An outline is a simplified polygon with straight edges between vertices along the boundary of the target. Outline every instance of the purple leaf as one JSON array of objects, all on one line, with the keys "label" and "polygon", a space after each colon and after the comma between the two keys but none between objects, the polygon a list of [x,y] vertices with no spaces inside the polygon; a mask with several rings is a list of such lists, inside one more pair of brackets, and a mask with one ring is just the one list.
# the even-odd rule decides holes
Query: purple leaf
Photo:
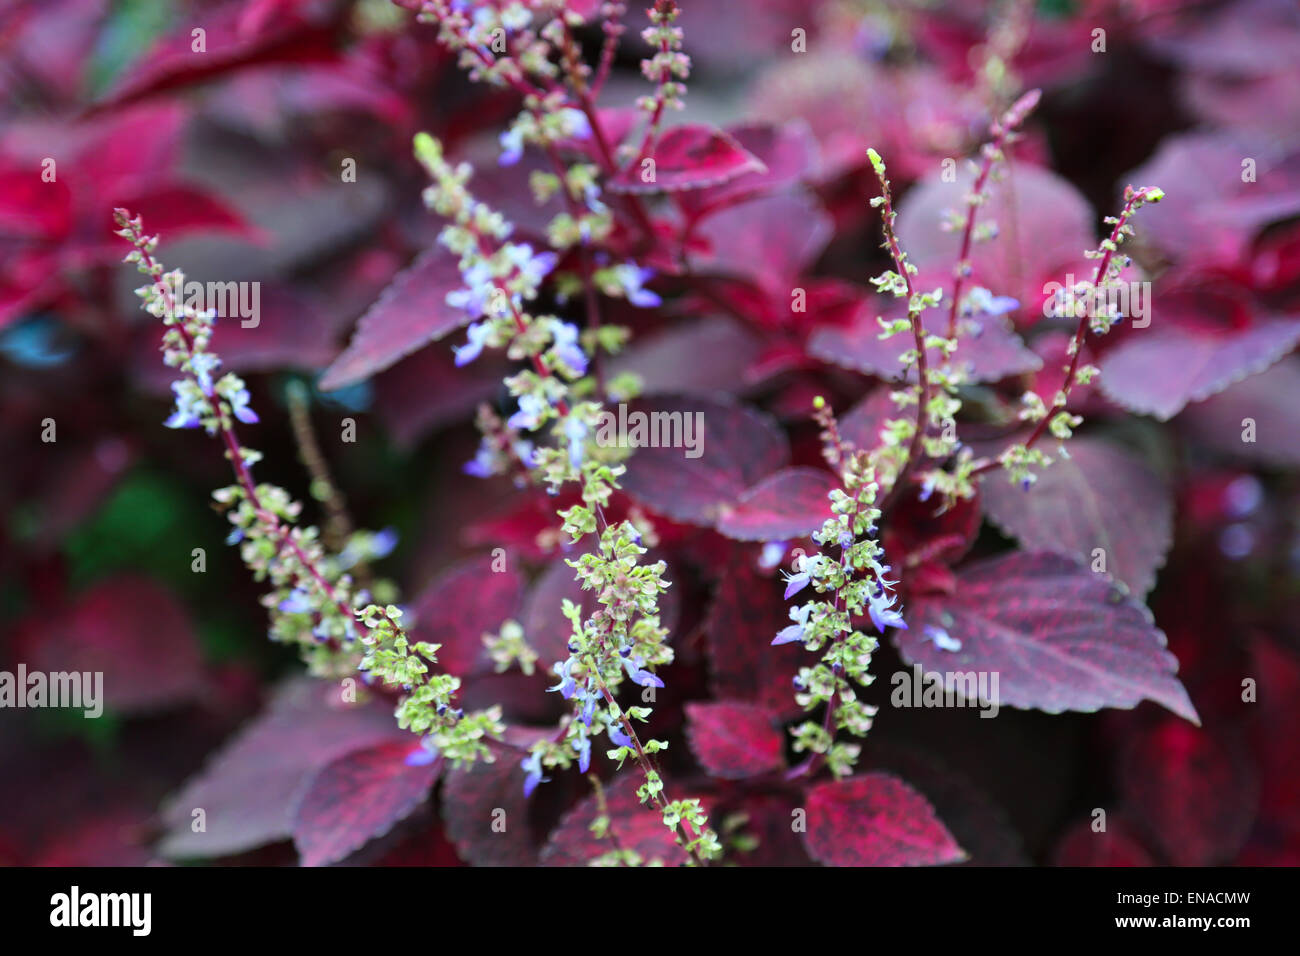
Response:
[{"label": "purple leaf", "polygon": [[653,149],[653,179],[647,183],[643,177],[643,162],[640,158],[622,170],[608,182],[608,187],[612,192],[633,193],[648,193],[698,189],[721,185],[745,173],[766,171],[763,163],[728,134],[709,126],[689,124],[666,129],[661,133]]},{"label": "purple leaf", "polygon": [[685,708],[688,721],[687,732],[694,755],[711,775],[726,779],[741,779],[760,775],[783,767],[783,736],[778,715],[755,704],[722,701],[688,703]]},{"label": "purple leaf", "polygon": [[967,856],[937,817],[926,799],[896,777],[883,773],[872,773],[812,787],[807,794],[807,831],[804,836],[805,844],[811,856],[824,864],[834,866],[921,866],[960,862]]},{"label": "purple leaf", "polygon": [[803,537],[818,529],[831,516],[828,495],[838,485],[832,476],[824,470],[805,467],[783,469],[768,476],[740,496],[734,507],[724,507],[717,524],[717,530],[725,536],[741,541],[761,541]]},{"label": "purple leaf", "polygon": [[[1194,707],[1176,676],[1177,660],[1165,649],[1165,635],[1153,625],[1149,610],[1131,599],[1107,575],[1090,572],[1064,556],[1046,552],[1015,552],[971,565],[959,574],[954,595],[916,595],[908,611],[910,630],[896,634],[896,642],[907,664],[921,664],[927,672],[989,672],[998,678],[997,701],[1000,705],[1058,713],[1065,711],[1095,711],[1103,707],[1131,708],[1148,698],[1194,723],[1200,723]],[[941,650],[926,635],[927,627],[939,628],[961,643],[960,651]]]},{"label": "purple leaf", "polygon": [[1012,482],[999,470],[981,481],[981,501],[987,516],[1026,549],[1059,551],[1091,565],[1097,548],[1104,552],[1105,569],[1141,596],[1150,590],[1173,539],[1173,499],[1166,482],[1135,455],[1113,444],[1085,437],[1072,440],[1068,445],[1069,457],[1040,470],[1037,480],[1027,492]]}]

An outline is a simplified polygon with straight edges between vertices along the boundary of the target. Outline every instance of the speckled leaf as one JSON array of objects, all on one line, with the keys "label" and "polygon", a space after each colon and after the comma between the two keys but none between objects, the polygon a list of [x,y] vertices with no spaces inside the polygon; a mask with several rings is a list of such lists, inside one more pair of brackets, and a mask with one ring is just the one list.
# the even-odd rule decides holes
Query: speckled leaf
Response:
[{"label": "speckled leaf", "polygon": [[322,866],[337,862],[360,848],[373,838],[383,835],[417,808],[426,798],[442,767],[442,760],[414,766],[407,765],[404,758],[421,748],[413,736],[409,741],[390,741],[353,750],[331,761],[314,776],[295,814],[293,837],[304,866]]},{"label": "speckled leaf", "polygon": [[441,801],[446,833],[463,859],[476,866],[530,866],[536,863],[537,855],[528,821],[528,801],[523,792],[525,773],[520,764],[526,755],[523,749],[547,732],[509,728],[506,738],[516,747],[491,744],[494,761],[490,763],[480,760],[469,766],[451,770],[445,776]]},{"label": "speckled leaf", "polygon": [[898,778],[881,772],[815,785],[807,794],[807,829],[804,839],[810,855],[824,864],[834,866],[925,866],[959,862],[965,859],[965,853],[940,821],[926,799]]},{"label": "speckled leaf", "polygon": [[[910,628],[897,634],[896,642],[907,664],[920,663],[927,672],[990,672],[998,674],[998,699],[1002,706],[1049,711],[1094,711],[1104,707],[1131,708],[1144,699],[1152,700],[1193,722],[1200,722],[1188,695],[1176,676],[1177,660],[1165,649],[1165,635],[1153,625],[1150,613],[1104,574],[1088,571],[1067,557],[1049,552],[1016,552],[970,565],[958,575],[955,595],[919,596],[905,612]],[[959,650],[940,649],[926,628],[940,628],[961,645]]]},{"label": "speckled leaf", "polygon": [[770,646],[775,634],[789,623],[789,606],[783,599],[783,587],[779,577],[763,577],[753,570],[750,562],[738,559],[732,562],[717,584],[705,626],[712,687],[715,698],[751,701],[786,716],[800,711],[793,698],[792,681],[801,664],[806,663],[806,655],[799,644]]},{"label": "speckled leaf", "polygon": [[717,530],[731,539],[746,541],[774,540],[803,537],[818,529],[830,516],[828,494],[838,485],[830,474],[820,469],[800,467],[784,469],[774,473],[743,493],[733,507],[724,507],[717,524]]},{"label": "speckled leaf", "polygon": [[688,721],[687,731],[692,750],[699,761],[712,776],[728,779],[743,779],[779,769],[783,766],[783,737],[778,716],[766,708],[752,704],[722,701],[688,703],[685,708]]},{"label": "speckled leaf", "polygon": [[1166,482],[1135,455],[1117,445],[1082,436],[1069,442],[1069,457],[1040,470],[1037,482],[1026,491],[998,470],[981,481],[981,499],[987,517],[1027,549],[1055,550],[1073,556],[1092,566],[1095,548],[1104,551],[1105,570],[1128,585],[1137,596],[1149,591],[1172,543],[1173,500]]}]

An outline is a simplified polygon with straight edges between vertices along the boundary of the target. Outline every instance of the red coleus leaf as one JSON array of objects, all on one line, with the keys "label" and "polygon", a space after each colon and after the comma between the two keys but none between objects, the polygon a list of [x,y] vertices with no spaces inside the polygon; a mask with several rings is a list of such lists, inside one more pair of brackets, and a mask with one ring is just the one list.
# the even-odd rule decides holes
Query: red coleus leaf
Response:
[{"label": "red coleus leaf", "polygon": [[833,233],[833,222],[815,197],[803,190],[762,196],[724,210],[707,218],[695,234],[704,246],[695,259],[697,267],[712,269],[744,279],[774,298],[782,299],[788,309],[797,280],[821,253]]},{"label": "red coleus leaf", "polygon": [[[992,187],[990,199],[980,208],[977,224],[996,223],[1000,232],[996,241],[975,243],[971,253],[972,275],[965,288],[986,287],[996,295],[1009,295],[1018,299],[1023,310],[1034,311],[1044,298],[1044,283],[1063,280],[1071,272],[1078,278],[1092,278],[1083,253],[1095,246],[1092,209],[1075,187],[1058,175],[1040,167],[1019,164],[1005,182]],[[919,183],[900,202],[897,229],[902,247],[908,251],[910,262],[922,271],[944,276],[945,288],[960,249],[960,230],[942,231],[946,211],[965,209],[964,199],[973,184],[970,173],[959,174],[955,182],[945,182],[937,172]],[[923,290],[933,287],[922,281]]]},{"label": "red coleus leaf", "polygon": [[20,658],[30,671],[103,673],[101,704],[107,711],[126,714],[156,711],[192,700],[202,686],[202,659],[193,626],[185,609],[168,590],[146,578],[122,573],[97,583],[61,610],[43,611],[19,625],[14,640]]},{"label": "red coleus leaf", "polygon": [[511,365],[502,357],[485,355],[467,367],[456,368],[451,348],[436,347],[420,350],[379,375],[374,381],[375,409],[399,444],[409,448],[430,430],[470,418],[478,405],[495,399],[500,394],[502,378],[512,373]]},{"label": "red coleus leaf", "polygon": [[465,678],[481,672],[489,663],[482,638],[485,633],[497,633],[505,620],[518,617],[523,591],[523,579],[510,563],[486,556],[465,561],[444,572],[410,603],[415,620],[411,632],[412,639],[442,645],[437,653],[439,670]]},{"label": "red coleus leaf", "polygon": [[634,431],[637,420],[647,423],[644,442],[657,440],[660,447],[637,446],[622,482],[623,488],[641,503],[677,521],[711,527],[723,506],[736,502],[747,488],[788,461],[788,446],[782,429],[767,415],[720,395],[709,397],[658,397],[635,402],[628,415],[628,439],[638,441]]},{"label": "red coleus leaf", "polygon": [[346,688],[304,678],[284,683],[263,713],[212,756],[205,768],[168,801],[162,812],[167,831],[158,849],[169,858],[208,857],[235,854],[292,836],[296,805],[316,772],[338,757],[357,748],[397,739],[408,746],[414,739],[395,725],[391,703],[375,698],[364,704],[350,704],[345,701]]},{"label": "red coleus leaf", "polygon": [[1168,198],[1160,204],[1141,210],[1139,229],[1143,243],[1156,247],[1165,257],[1185,267],[1200,264],[1233,264],[1245,259],[1250,241],[1266,224],[1300,214],[1300,151],[1281,152],[1265,138],[1243,137],[1239,131],[1225,132],[1195,132],[1169,137],[1150,160],[1128,176],[1136,184],[1159,184]]},{"label": "red coleus leaf", "polygon": [[828,472],[820,469],[800,467],[783,469],[770,475],[742,494],[734,506],[723,506],[716,529],[727,537],[744,541],[774,540],[803,537],[818,529],[830,516],[828,494],[839,485]]},{"label": "red coleus leaf", "polygon": [[1173,532],[1173,498],[1165,480],[1135,455],[1114,444],[1086,437],[1071,440],[1068,456],[1039,471],[1038,480],[1027,490],[1009,481],[1003,473],[990,474],[981,482],[981,500],[987,517],[1027,549],[1059,551],[1120,579],[1139,596],[1149,591],[1171,545]]},{"label": "red coleus leaf", "polygon": [[476,866],[530,866],[536,864],[537,856],[528,821],[528,801],[523,792],[525,773],[521,765],[528,746],[548,732],[509,727],[505,739],[514,746],[491,744],[493,762],[477,761],[473,764],[447,773],[442,792],[442,812],[448,838],[454,843],[463,859]]},{"label": "red coleus leaf", "polygon": [[409,267],[398,274],[359,321],[351,342],[322,375],[319,387],[327,391],[346,387],[390,367],[402,358],[468,322],[466,312],[446,304],[445,296],[463,286],[455,257],[442,246],[424,251]]},{"label": "red coleus leaf", "polygon": [[926,799],[898,778],[881,772],[815,785],[807,794],[807,830],[804,837],[806,847],[812,857],[828,866],[921,866],[960,862],[967,856],[935,814]]},{"label": "red coleus leaf", "polygon": [[687,732],[695,756],[711,775],[727,779],[741,779],[759,775],[783,768],[783,737],[778,716],[764,707],[746,703],[723,701],[688,703],[685,708],[688,721]]},{"label": "red coleus leaf", "polygon": [[[1188,436],[1222,454],[1238,459],[1291,468],[1300,467],[1300,360],[1288,358],[1259,375],[1251,376],[1203,402],[1186,408],[1178,419],[1178,423]],[[1253,440],[1249,440],[1246,429],[1253,423]]]},{"label": "red coleus leaf", "polygon": [[[144,220],[155,233],[172,237],[188,232],[201,230],[230,232],[249,238],[260,237],[259,232],[235,209],[209,191],[196,187],[164,182],[136,192],[114,196],[113,204],[129,209]],[[106,208],[101,210],[105,237],[111,232],[112,220]]]},{"label": "red coleus leaf", "polygon": [[[650,157],[640,158],[622,170],[607,183],[612,192],[647,193],[697,189],[721,185],[745,173],[766,171],[763,163],[728,134],[709,126],[689,124],[670,128],[661,133]],[[653,158],[653,168],[647,162],[647,158]]]},{"label": "red coleus leaf", "polygon": [[566,815],[552,833],[541,854],[541,863],[551,866],[582,866],[618,847],[639,853],[645,862],[660,861],[666,865],[680,865],[686,862],[686,854],[663,823],[662,816],[656,807],[643,805],[636,793],[641,781],[638,774],[625,773],[606,786],[604,797],[610,829],[617,840],[617,845],[612,838],[598,838],[591,832],[591,825],[599,814],[599,804],[594,794],[584,800]]},{"label": "red coleus leaf", "polygon": [[292,835],[304,866],[320,866],[335,863],[359,849],[371,839],[386,834],[396,824],[407,817],[425,800],[442,767],[441,759],[414,765],[406,764],[407,755],[425,753],[413,737],[408,741],[390,741],[349,751],[321,768],[311,780],[295,815]]},{"label": "red coleus leaf", "polygon": [[745,172],[723,185],[673,194],[675,201],[689,219],[697,219],[721,208],[739,203],[756,194],[791,184],[813,173],[818,161],[818,147],[806,123],[802,121],[794,121],[778,125],[765,123],[748,124],[729,130],[735,141],[757,158],[766,169]]},{"label": "red coleus leaf", "polygon": [[[1016,552],[974,564],[959,573],[956,593],[950,596],[918,596],[907,611],[909,630],[897,633],[896,642],[907,663],[922,665],[927,672],[988,672],[999,680],[995,697],[1001,705],[1058,713],[1064,711],[1094,711],[1102,707],[1130,708],[1149,698],[1190,721],[1199,722],[1195,709],[1176,676],[1177,660],[1165,648],[1165,635],[1152,624],[1150,613],[1104,575],[1086,570],[1067,557],[1047,552]],[[959,649],[948,650],[949,641],[961,642]],[[948,641],[935,637],[941,631]]]},{"label": "red coleus leaf", "polygon": [[1252,327],[1238,330],[1191,329],[1168,325],[1135,332],[1102,358],[1100,384],[1105,394],[1131,411],[1150,414],[1163,421],[1173,417],[1189,403],[1205,399],[1252,374],[1263,371],[1300,343],[1300,318],[1276,318],[1257,321]]},{"label": "red coleus leaf", "polygon": [[708,394],[717,392],[740,393],[747,387],[746,372],[758,357],[762,347],[759,340],[746,326],[728,317],[713,317],[680,323],[663,331],[636,337],[634,343],[607,362],[607,377],[626,372],[640,376],[644,394]]},{"label": "red coleus leaf", "polygon": [[1258,807],[1259,788],[1257,768],[1240,741],[1174,720],[1164,720],[1154,727],[1141,732],[1129,744],[1120,764],[1119,785],[1126,812],[1151,836],[1169,861],[1178,866],[1207,866],[1228,863],[1247,838]]},{"label": "red coleus leaf", "polygon": [[1131,827],[1117,812],[1107,812],[1104,830],[1094,830],[1093,819],[1073,824],[1061,838],[1052,855],[1052,863],[1057,866],[1082,867],[1146,867],[1155,865],[1153,859]]},{"label": "red coleus leaf", "polygon": [[[887,318],[905,314],[889,303],[873,299],[862,306],[849,327],[821,326],[814,331],[808,342],[808,353],[814,357],[849,369],[891,380],[902,379],[904,368],[898,357],[915,346],[910,333],[880,339],[881,328],[876,318],[883,313]],[[982,314],[959,322],[958,335],[959,345],[951,360],[953,369],[963,370],[969,383],[987,382],[1039,370],[1043,362],[1000,317]],[[936,347],[927,352],[931,369],[942,365],[942,354]],[[916,374],[913,368],[907,377],[914,382]]]},{"label": "red coleus leaf", "polygon": [[797,713],[799,708],[793,697],[792,682],[805,658],[801,645],[793,644],[771,646],[772,639],[788,620],[789,607],[784,600],[780,579],[760,576],[753,568],[751,560],[733,560],[717,584],[705,626],[712,687],[715,698],[750,701],[783,715]]}]

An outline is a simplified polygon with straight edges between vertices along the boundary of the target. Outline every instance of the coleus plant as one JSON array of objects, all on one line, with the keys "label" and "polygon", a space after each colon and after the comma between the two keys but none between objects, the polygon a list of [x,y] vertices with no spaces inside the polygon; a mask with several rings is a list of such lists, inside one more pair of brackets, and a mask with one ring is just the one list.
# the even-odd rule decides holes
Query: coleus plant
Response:
[{"label": "coleus plant", "polygon": [[[1017,535],[1041,546],[951,570],[969,545],[978,492],[1000,482],[1033,500],[1035,482],[1074,462],[1068,441],[1081,421],[1070,396],[1098,373],[1083,357],[1124,315],[1104,307],[1132,264],[1122,250],[1136,212],[1164,197],[1157,187],[1131,188],[1067,305],[1075,322],[1056,380],[1019,396],[1020,436],[998,449],[959,435],[970,387],[1028,370],[1025,348],[1001,320],[1024,290],[998,287],[994,270],[977,268],[977,248],[997,243],[994,218],[985,215],[1016,132],[1038,100],[1025,94],[996,120],[950,230],[960,243],[948,263],[909,261],[883,158],[869,151],[890,269],[872,281],[888,300],[865,325],[819,329],[809,350],[843,357],[851,335],[857,364],[897,383],[882,399],[837,418],[819,395],[806,408],[819,426],[826,469],[788,468],[783,439],[767,419],[732,401],[640,396],[638,377],[617,365],[631,332],[601,319],[611,299],[653,310],[673,288],[727,301],[693,261],[729,255],[709,234],[711,214],[734,208],[782,172],[783,150],[700,125],[662,127],[667,108],[682,106],[690,65],[671,1],[650,8],[641,119],[595,106],[619,44],[621,4],[601,5],[604,41],[594,68],[587,65],[577,33],[591,11],[571,3],[422,3],[418,8],[474,80],[514,91],[524,107],[500,134],[502,166],[519,169],[539,207],[560,205],[531,243],[514,239],[516,226],[473,194],[471,166],[451,161],[438,139],[418,136],[414,152],[431,180],[425,203],[444,221],[439,250],[413,269],[442,294],[434,321],[396,329],[372,313],[323,382],[336,387],[369,376],[411,349],[465,326],[453,363],[464,368],[500,350],[511,363],[509,415],[480,412],[481,446],[464,471],[480,478],[502,475],[555,496],[568,567],[583,591],[517,621],[496,620],[485,646],[497,669],[546,670],[571,709],[553,729],[509,725],[498,705],[466,710],[456,700],[463,676],[439,667],[474,655],[418,638],[390,584],[359,585],[357,571],[392,547],[383,535],[360,533],[331,553],[288,493],[251,477],[259,456],[238,441],[235,422],[256,423],[246,386],[211,352],[212,318],[175,300],[183,278],[160,265],[144,222],[121,210],[116,224],[149,282],[140,291],[146,309],[165,323],[165,361],[181,373],[169,427],[201,427],[221,441],[238,481],[215,494],[247,566],[269,586],[272,638],[300,647],[311,674],[341,681],[357,673],[379,693],[396,695],[399,726],[418,735],[418,745],[375,741],[328,764],[298,808],[305,859],[329,863],[407,814],[445,768],[450,833],[468,830],[463,814],[521,805],[546,781],[600,758],[628,768],[609,789],[593,778],[593,796],[559,827],[546,853],[559,862],[709,862],[745,845],[709,817],[707,797],[681,796],[659,767],[668,743],[637,730],[654,708],[618,702],[632,684],[650,704],[675,653],[664,621],[668,566],[641,560],[674,522],[711,528],[732,541],[761,542],[767,568],[784,560],[793,542],[808,537],[820,551],[795,550],[783,598],[803,597],[786,614],[747,568],[722,577],[709,629],[720,701],[687,705],[694,756],[718,779],[771,780],[771,800],[799,793],[807,853],[826,863],[947,863],[964,853],[924,798],[891,774],[854,771],[869,729],[875,710],[861,701],[878,637],[891,630],[905,659],[933,670],[997,671],[1003,703],[1053,712],[1158,703],[1195,722],[1196,715],[1146,609],[1111,577],[1063,557],[1039,528]],[[639,411],[702,412],[709,442],[699,463],[670,448],[635,449],[599,437],[612,406],[635,402]],[[720,634],[753,616],[775,649],[732,648]],[[792,706],[809,714],[790,729],[792,750],[806,757],[787,770],[778,726],[791,718]],[[380,807],[339,815],[362,795],[377,796]],[[458,583],[486,590],[492,569]],[[493,765],[511,768],[508,800]],[[541,311],[552,300],[568,318]]]}]

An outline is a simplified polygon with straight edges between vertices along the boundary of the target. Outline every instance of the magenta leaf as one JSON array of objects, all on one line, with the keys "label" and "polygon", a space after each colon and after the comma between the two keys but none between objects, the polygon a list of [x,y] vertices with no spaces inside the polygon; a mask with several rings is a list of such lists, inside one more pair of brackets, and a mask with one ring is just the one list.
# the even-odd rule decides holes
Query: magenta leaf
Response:
[{"label": "magenta leaf", "polygon": [[891,397],[891,388],[877,387],[838,418],[842,438],[862,450],[873,450],[881,444],[881,431],[888,420],[899,417],[903,412]]},{"label": "magenta leaf", "polygon": [[718,581],[705,624],[712,688],[715,698],[750,701],[784,716],[799,712],[799,705],[794,701],[792,681],[806,657],[799,644],[771,646],[772,639],[788,622],[789,605],[783,599],[783,588],[779,577],[762,577],[752,568],[751,560],[741,560],[738,555]]},{"label": "magenta leaf", "polygon": [[608,182],[608,187],[612,192],[643,193],[698,189],[721,185],[745,173],[766,171],[763,163],[728,134],[709,126],[689,124],[670,128],[662,132],[653,149],[653,178],[649,166],[640,158],[622,170]]},{"label": "magenta leaf", "polygon": [[724,507],[717,523],[717,530],[731,539],[746,541],[774,540],[803,537],[818,529],[830,517],[828,493],[838,486],[833,477],[824,470],[805,467],[783,469],[768,476],[740,496],[734,507]]},{"label": "magenta leaf", "polygon": [[1130,741],[1121,761],[1119,783],[1125,811],[1176,866],[1212,866],[1230,862],[1248,837],[1258,809],[1259,789],[1258,771],[1249,750],[1233,737],[1167,719]]},{"label": "magenta leaf", "polygon": [[728,317],[713,317],[681,323],[663,331],[637,336],[632,345],[608,361],[608,377],[629,371],[641,377],[643,394],[710,394],[718,392],[739,393],[748,385],[746,374],[761,352],[761,343],[755,335],[739,322]]},{"label": "magenta leaf", "polygon": [[523,580],[511,562],[505,562],[495,571],[496,558],[485,556],[467,560],[444,572],[414,599],[411,606],[414,622],[411,633],[412,639],[442,645],[437,653],[439,670],[465,678],[479,674],[488,664],[489,660],[482,639],[485,633],[497,633],[505,620],[518,617],[523,590]]},{"label": "magenta leaf", "polygon": [[788,447],[782,429],[766,414],[721,395],[709,397],[657,397],[636,402],[628,412],[628,437],[635,440],[636,415],[645,414],[647,443],[651,437],[650,425],[659,424],[653,431],[661,447],[637,447],[621,484],[627,492],[643,504],[675,520],[712,527],[723,505],[734,504],[747,488],[788,461]]},{"label": "magenta leaf", "polygon": [[1082,436],[1069,442],[1069,459],[1061,458],[1039,472],[1037,481],[1026,491],[998,471],[982,479],[981,499],[986,515],[1027,550],[1057,550],[1107,572],[1127,584],[1137,596],[1150,590],[1172,542],[1174,501],[1165,481],[1134,454],[1114,444]]},{"label": "magenta leaf", "polygon": [[697,219],[721,208],[739,203],[759,193],[790,185],[811,174],[818,162],[818,148],[806,123],[798,120],[782,124],[754,123],[734,128],[729,131],[737,143],[754,155],[767,168],[746,172],[721,186],[676,193],[673,198],[689,218]]},{"label": "magenta leaf", "polygon": [[[815,329],[808,342],[808,352],[811,356],[836,365],[889,380],[901,379],[904,371],[899,356],[914,346],[910,333],[880,339],[881,327],[876,319],[879,314],[890,318],[897,310],[873,300],[864,304],[847,328],[827,325]],[[951,360],[952,368],[963,371],[969,383],[987,382],[1039,370],[1042,360],[1029,349],[1000,316],[981,315],[959,322],[958,335],[959,345]],[[942,355],[936,347],[927,351],[931,369],[941,365]],[[932,318],[930,331],[943,332],[938,319]],[[909,371],[909,379],[915,381],[915,369]]]},{"label": "magenta leaf", "polygon": [[1105,394],[1132,411],[1153,415],[1162,421],[1170,419],[1187,405],[1207,398],[1250,375],[1263,371],[1300,343],[1300,319],[1276,318],[1257,322],[1248,329],[1223,332],[1167,326],[1149,331],[1139,330],[1106,354],[1101,363],[1100,385]]},{"label": "magenta leaf", "polygon": [[708,244],[708,250],[696,257],[697,265],[745,279],[775,298],[781,299],[785,308],[789,307],[792,288],[799,284],[796,280],[822,252],[833,232],[833,220],[814,196],[803,190],[767,195],[730,207],[707,218],[699,228],[697,236]]},{"label": "magenta leaf", "polygon": [[807,793],[807,830],[804,837],[806,847],[814,859],[831,866],[922,866],[961,862],[967,856],[943,824],[935,817],[933,809],[925,798],[896,777],[883,773],[872,773],[813,786]]},{"label": "magenta leaf", "polygon": [[[645,862],[660,861],[666,865],[680,865],[686,862],[686,855],[662,821],[660,813],[641,804],[636,792],[641,783],[635,774],[624,773],[605,786],[605,802],[611,830],[619,847],[639,853]],[[582,866],[615,849],[615,842],[609,838],[599,839],[589,829],[600,811],[594,794],[580,803],[564,817],[552,833],[541,855],[542,864],[552,866]]]},{"label": "magenta leaf", "polygon": [[[260,716],[231,739],[185,787],[168,801],[162,812],[166,833],[158,850],[169,858],[211,857],[235,854],[292,836],[296,806],[314,774],[336,758],[360,747],[396,740],[409,745],[415,738],[396,727],[390,703],[374,699],[364,704],[345,703],[346,688],[304,678],[283,684]],[[197,829],[198,810],[203,810],[204,829]]]},{"label": "magenta leaf", "polygon": [[442,812],[447,835],[463,859],[475,866],[530,866],[536,863],[537,855],[528,821],[528,800],[524,794],[525,771],[520,765],[530,744],[548,732],[519,728],[509,728],[505,737],[512,746],[491,743],[493,762],[489,763],[481,759],[470,765],[447,772],[442,793]]},{"label": "magenta leaf", "polygon": [[687,733],[695,756],[711,775],[726,779],[741,779],[760,775],[783,767],[783,737],[778,716],[764,707],[746,703],[723,701],[688,703],[685,708],[688,720]]},{"label": "magenta leaf", "polygon": [[[1178,661],[1165,649],[1165,635],[1153,625],[1149,610],[1128,597],[1107,575],[1089,571],[1064,556],[1048,552],[1015,552],[973,564],[958,574],[955,594],[916,596],[906,614],[909,630],[898,633],[896,643],[907,664],[920,664],[927,673],[988,672],[990,689],[995,676],[998,681],[996,697],[1000,705],[1058,713],[1065,711],[1094,711],[1104,707],[1131,708],[1146,698],[1197,724],[1197,713],[1176,675]],[[961,649],[943,649],[931,636],[938,629]]]},{"label": "magenta leaf", "polygon": [[14,640],[29,671],[103,673],[101,706],[122,715],[157,711],[193,700],[203,683],[202,661],[195,632],[186,610],[168,590],[146,578],[129,574],[121,574],[105,579],[76,597],[69,607],[40,612],[19,626]]},{"label": "magenta leaf", "polygon": [[[1185,433],[1220,453],[1234,458],[1291,468],[1300,467],[1300,361],[1292,358],[1284,360],[1261,374],[1251,376],[1203,402],[1187,407],[1178,418],[1178,423]],[[1254,441],[1243,439],[1247,419],[1254,424]]]},{"label": "magenta leaf", "polygon": [[439,245],[421,253],[412,265],[398,274],[359,321],[351,342],[322,375],[319,388],[328,391],[351,385],[391,366],[405,356],[440,338],[468,321],[466,313],[447,304],[445,298],[448,293],[461,288],[462,284],[455,257]]},{"label": "magenta leaf", "polygon": [[320,866],[335,863],[359,849],[371,839],[385,834],[414,811],[426,798],[442,767],[442,760],[408,765],[406,756],[422,749],[412,736],[408,741],[390,741],[349,751],[321,768],[312,779],[295,815],[293,836],[304,866]]}]

